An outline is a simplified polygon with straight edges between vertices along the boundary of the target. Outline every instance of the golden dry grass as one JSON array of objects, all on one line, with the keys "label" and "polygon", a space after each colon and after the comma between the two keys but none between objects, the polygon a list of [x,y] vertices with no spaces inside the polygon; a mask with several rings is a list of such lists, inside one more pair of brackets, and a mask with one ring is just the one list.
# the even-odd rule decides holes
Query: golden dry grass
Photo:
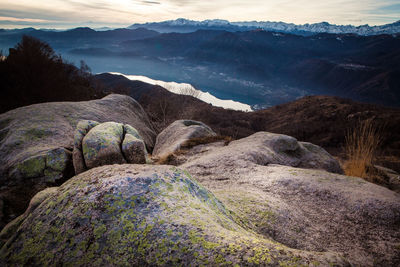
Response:
[{"label": "golden dry grass", "polygon": [[175,165],[176,157],[174,154],[175,153],[171,153],[157,159],[156,160],[155,164],[158,165]]},{"label": "golden dry grass", "polygon": [[195,146],[203,144],[207,144],[216,142],[223,141],[225,146],[229,144],[233,139],[231,137],[227,136],[215,135],[217,136],[209,136],[196,138],[192,138],[184,142],[181,146],[179,150],[156,159],[156,164],[159,165],[166,165],[164,164],[173,165],[178,165],[178,157],[185,154],[192,148]]},{"label": "golden dry grass", "polygon": [[181,145],[181,149],[182,149],[186,150],[198,145],[205,144],[213,143],[215,142],[224,141],[224,145],[227,145],[233,140],[232,137],[228,136],[217,135],[215,136],[210,136],[195,138],[191,138]]},{"label": "golden dry grass", "polygon": [[380,129],[373,121],[372,119],[367,119],[369,120],[360,121],[353,129],[349,130],[346,136],[345,150],[347,155],[347,160],[344,164],[344,170],[346,175],[360,177],[368,179],[368,170],[373,164],[378,146],[382,143],[382,137]]}]

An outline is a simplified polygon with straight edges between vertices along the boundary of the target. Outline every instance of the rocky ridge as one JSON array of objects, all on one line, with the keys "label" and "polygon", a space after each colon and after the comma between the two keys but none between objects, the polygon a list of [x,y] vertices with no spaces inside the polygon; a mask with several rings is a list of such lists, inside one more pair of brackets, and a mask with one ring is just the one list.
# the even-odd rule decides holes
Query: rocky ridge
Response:
[{"label": "rocky ridge", "polygon": [[261,21],[253,21],[231,22],[219,19],[211,20],[197,21],[180,18],[179,19],[166,21],[140,24],[133,24],[127,28],[136,29],[141,27],[158,30],[164,32],[182,31],[187,32],[203,29],[221,29],[229,31],[243,31],[259,29],[270,31],[282,32],[295,34],[306,35],[322,33],[343,34],[356,34],[366,36],[384,34],[396,34],[400,32],[400,20],[389,24],[372,26],[366,25],[355,26],[351,25],[337,25],[326,22],[298,25],[299,24],[281,22]]}]

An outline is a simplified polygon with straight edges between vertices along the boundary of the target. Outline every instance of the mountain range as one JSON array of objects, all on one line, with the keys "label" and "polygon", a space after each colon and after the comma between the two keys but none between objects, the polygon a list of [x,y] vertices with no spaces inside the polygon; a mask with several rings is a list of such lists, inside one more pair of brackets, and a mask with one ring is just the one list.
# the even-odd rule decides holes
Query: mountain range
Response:
[{"label": "mountain range", "polygon": [[[221,99],[228,99],[251,105],[253,109],[259,109],[291,101],[304,96],[321,94],[345,97],[355,100],[393,106],[400,106],[400,36],[395,34],[369,35],[318,33],[310,35],[302,35],[257,29],[242,31],[233,31],[214,29],[200,30],[184,33],[175,32],[161,33],[151,29],[151,25],[165,25],[161,23],[140,25],[148,28],[121,29],[98,31],[88,28],[79,28],[63,31],[36,30],[31,28],[14,30],[5,30],[0,32],[0,49],[6,50],[16,44],[23,35],[30,35],[47,42],[67,60],[76,63],[83,59],[92,69],[93,73],[117,72],[129,75],[142,75],[157,80],[187,83],[204,92],[208,92]],[[185,20],[177,20],[169,24],[180,28],[186,25],[207,25],[215,27],[227,25],[224,21],[212,21],[197,23]]]},{"label": "mountain range", "polygon": [[[276,105],[306,95],[325,94],[341,96],[363,101],[395,106],[400,104],[400,38],[389,35],[367,36],[327,34],[320,34],[306,37],[297,35],[260,31],[232,32],[213,30],[201,30],[191,33],[168,33],[149,38],[122,42],[120,53],[146,56],[163,62],[181,70],[173,79],[187,77],[187,82],[194,84],[199,88],[204,88],[220,98],[227,98],[253,105]],[[82,55],[92,50],[84,49],[75,52]]]},{"label": "mountain range", "polygon": [[160,22],[155,22],[140,24],[133,24],[127,28],[133,29],[141,27],[154,30],[161,32],[191,32],[202,29],[215,30],[238,31],[245,31],[257,29],[280,32],[304,35],[309,35],[321,33],[345,34],[349,33],[367,36],[369,35],[388,34],[396,34],[400,32],[400,20],[393,23],[377,26],[362,25],[358,26],[348,25],[337,25],[326,22],[298,25],[291,23],[263,21],[254,21],[232,22],[217,19],[211,20],[197,21],[180,18],[179,19]]}]

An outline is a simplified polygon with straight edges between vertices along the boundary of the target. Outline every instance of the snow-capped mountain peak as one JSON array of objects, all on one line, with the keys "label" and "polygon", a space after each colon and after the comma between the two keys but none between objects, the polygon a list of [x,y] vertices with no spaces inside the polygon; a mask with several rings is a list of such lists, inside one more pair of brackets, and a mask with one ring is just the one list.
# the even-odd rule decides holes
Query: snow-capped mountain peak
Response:
[{"label": "snow-capped mountain peak", "polygon": [[400,33],[400,20],[390,24],[376,26],[362,25],[358,26],[348,25],[337,25],[326,22],[298,25],[292,23],[263,21],[252,21],[230,22],[226,20],[216,19],[200,21],[189,20],[180,17],[179,19],[166,21],[157,23],[135,24],[128,28],[147,27],[157,30],[156,26],[163,26],[164,31],[169,29],[164,28],[172,27],[171,31],[179,31],[178,27],[192,27],[194,31],[197,29],[215,28],[215,27],[224,29],[230,31],[242,31],[258,29],[306,35],[321,33],[348,34],[348,33],[362,35],[394,34]]}]

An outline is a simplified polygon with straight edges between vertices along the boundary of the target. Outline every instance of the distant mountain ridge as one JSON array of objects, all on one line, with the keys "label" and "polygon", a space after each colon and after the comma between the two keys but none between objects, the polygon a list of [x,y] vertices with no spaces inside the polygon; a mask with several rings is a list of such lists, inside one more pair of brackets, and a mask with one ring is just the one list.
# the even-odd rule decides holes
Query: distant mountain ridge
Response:
[{"label": "distant mountain ridge", "polygon": [[399,107],[400,61],[400,36],[383,35],[371,36],[362,36],[351,34],[330,34],[322,33],[306,37],[297,35],[263,31],[232,32],[212,30],[199,30],[192,33],[165,33],[152,38],[124,42],[120,44],[124,50],[133,53],[161,58],[179,58],[180,67],[185,64],[197,67],[196,71],[185,72],[192,78],[189,83],[194,84],[199,88],[210,88],[217,97],[224,98],[224,94],[233,100],[252,105],[264,103],[270,106],[289,101],[288,96],[294,99],[305,95],[328,94],[351,98],[355,100]]},{"label": "distant mountain ridge", "polygon": [[[144,28],[97,31],[87,28],[79,28],[58,32],[30,29],[8,30],[0,33],[0,50],[7,51],[19,41],[23,34],[31,35],[49,43],[57,53],[61,53],[69,61],[78,64],[83,60],[91,67],[94,73],[116,72],[149,77],[153,79],[171,82],[188,83],[221,99],[232,100],[250,105],[256,110],[290,101],[307,95],[326,94],[350,98],[354,100],[399,107],[400,103],[400,34],[387,34],[366,36],[353,34],[339,34],[323,33],[303,35],[262,30],[217,30],[218,27],[225,27],[226,22],[219,20],[201,22],[215,28],[192,31],[194,21],[178,20],[171,23],[189,32],[162,33]],[[240,26],[231,25],[236,29]]]},{"label": "distant mountain ridge", "polygon": [[125,29],[125,28],[109,30],[95,30],[88,27],[80,27],[62,31],[56,30],[46,30],[42,29],[38,30],[33,28],[16,29],[0,31],[0,50],[7,51],[9,47],[13,47],[21,38],[24,35],[32,36],[51,44],[56,50],[65,49],[99,46],[103,48],[110,48],[116,45],[120,42],[124,41],[149,38],[159,35],[159,33],[152,30],[148,30],[143,28],[131,29]]},{"label": "distant mountain ridge", "polygon": [[326,22],[298,25],[291,23],[263,21],[254,21],[232,22],[217,19],[211,20],[197,21],[180,18],[179,19],[160,22],[153,22],[141,24],[133,24],[127,28],[132,29],[143,27],[161,32],[186,32],[195,31],[201,29],[206,29],[234,31],[246,31],[256,29],[262,29],[268,31],[275,31],[303,35],[310,35],[320,33],[347,34],[349,33],[367,36],[383,34],[395,34],[400,33],[400,20],[396,22],[389,24],[377,26],[362,25],[358,26],[348,25],[337,25]]}]

